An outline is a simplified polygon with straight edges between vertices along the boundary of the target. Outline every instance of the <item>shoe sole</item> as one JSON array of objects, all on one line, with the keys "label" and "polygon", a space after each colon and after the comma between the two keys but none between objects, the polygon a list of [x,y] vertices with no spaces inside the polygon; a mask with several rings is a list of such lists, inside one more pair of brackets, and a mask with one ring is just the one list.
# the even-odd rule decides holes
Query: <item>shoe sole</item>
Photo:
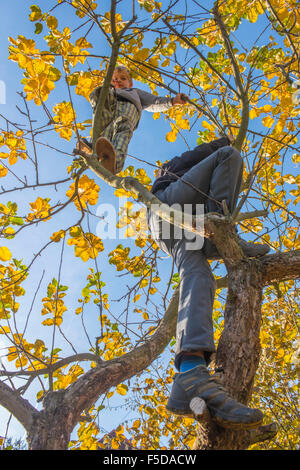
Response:
[{"label": "shoe sole", "polygon": [[244,430],[256,428],[262,424],[263,420],[261,419],[255,422],[249,423],[239,423],[228,421],[216,416],[214,418],[212,415],[212,419],[220,426],[227,429],[238,430]]},{"label": "shoe sole", "polygon": [[174,414],[180,416],[184,416],[192,418],[194,417],[194,413],[189,409],[185,409],[183,411],[182,409],[170,408],[166,407],[166,411],[171,414]]},{"label": "shoe sole", "polygon": [[116,157],[115,153],[114,148],[112,145],[106,138],[101,137],[97,139],[96,144],[96,152],[99,158],[100,163],[108,170],[112,173],[115,174]]},{"label": "shoe sole", "polygon": [[169,399],[166,406],[166,410],[170,413],[172,413],[181,416],[186,416],[193,417],[193,413],[190,407],[186,407],[186,401],[175,400],[172,398],[173,399]]}]

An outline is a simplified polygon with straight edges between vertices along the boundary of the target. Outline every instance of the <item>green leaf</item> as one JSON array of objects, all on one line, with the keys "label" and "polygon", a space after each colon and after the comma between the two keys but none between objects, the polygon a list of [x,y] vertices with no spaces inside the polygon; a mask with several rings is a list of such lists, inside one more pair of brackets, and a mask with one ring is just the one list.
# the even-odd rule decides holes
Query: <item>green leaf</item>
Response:
[{"label": "green leaf", "polygon": [[23,225],[24,223],[23,219],[20,217],[9,217],[9,223],[10,223],[14,225]]},{"label": "green leaf", "polygon": [[90,293],[89,288],[86,287],[82,289],[82,295],[83,297],[87,297]]},{"label": "green leaf", "polygon": [[59,286],[59,291],[64,291],[68,290],[68,286]]},{"label": "green leaf", "polygon": [[74,86],[78,84],[79,73],[75,72],[77,73],[71,74],[73,75],[68,76],[68,82],[70,86]]}]

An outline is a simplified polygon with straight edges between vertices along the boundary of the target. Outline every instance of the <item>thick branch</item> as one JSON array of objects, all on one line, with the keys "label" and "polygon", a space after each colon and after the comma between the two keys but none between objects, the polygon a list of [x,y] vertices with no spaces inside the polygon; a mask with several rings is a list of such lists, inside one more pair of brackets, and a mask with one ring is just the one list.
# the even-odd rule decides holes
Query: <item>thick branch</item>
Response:
[{"label": "thick branch", "polygon": [[75,425],[80,414],[84,409],[88,408],[104,393],[108,391],[111,387],[115,386],[142,371],[150,365],[156,357],[160,355],[168,344],[175,332],[177,317],[179,289],[177,288],[172,298],[164,316],[156,330],[143,344],[121,357],[107,362],[92,369],[82,376],[66,390],[65,400],[70,406],[71,420]]},{"label": "thick branch", "polygon": [[[231,220],[217,213],[210,213],[203,216],[194,216],[172,208],[161,201],[134,177],[120,177],[112,174],[102,166],[98,159],[85,153],[84,151],[76,150],[77,153],[82,156],[85,163],[96,175],[102,179],[112,187],[131,191],[138,196],[138,201],[142,202],[145,206],[162,219],[180,228],[204,237],[210,237],[213,230],[210,223]],[[257,211],[241,214],[235,220],[239,221],[256,217],[267,215],[266,211]]]},{"label": "thick branch", "polygon": [[273,254],[263,257],[261,261],[263,274],[263,281],[264,285],[280,282],[287,280],[300,279],[300,250],[295,250],[295,251]]}]

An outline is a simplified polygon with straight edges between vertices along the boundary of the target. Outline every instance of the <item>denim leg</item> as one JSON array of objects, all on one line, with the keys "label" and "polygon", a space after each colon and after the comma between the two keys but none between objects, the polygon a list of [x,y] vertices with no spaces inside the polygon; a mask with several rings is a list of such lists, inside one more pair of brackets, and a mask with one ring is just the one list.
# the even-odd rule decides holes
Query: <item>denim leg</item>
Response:
[{"label": "denim leg", "polygon": [[[162,236],[162,222],[154,213],[148,212],[148,221],[150,230],[159,247],[165,252],[172,256],[177,267],[180,278],[178,313],[176,337],[175,368],[179,369],[180,358],[183,352],[192,351],[204,351],[207,360],[215,349],[213,335],[213,329],[212,314],[215,291],[215,281],[209,264],[201,249],[189,249],[190,241],[185,238],[184,232],[181,239],[175,239],[171,228],[170,233],[170,237],[166,238]],[[158,198],[164,202],[164,190],[156,194]]]},{"label": "denim leg", "polygon": [[206,359],[215,351],[213,327],[212,315],[215,292],[215,281],[209,264],[202,250],[187,250],[185,240],[177,240],[173,248],[173,257],[179,273],[180,279],[180,286],[178,312],[176,338],[175,361],[175,367],[179,369],[180,358],[183,352],[194,351],[204,351]]},{"label": "denim leg", "polygon": [[[198,351],[203,350],[207,360],[215,350],[213,334],[213,325],[212,316],[215,291],[215,283],[210,266],[202,250],[188,249],[185,237],[178,239],[174,236],[175,229],[170,227],[170,237],[164,238],[162,228],[165,223],[149,211],[149,227],[155,240],[161,249],[172,256],[177,267],[180,278],[180,287],[176,338],[175,367],[179,369],[180,359],[183,352]],[[225,200],[230,211],[233,211],[236,204],[242,179],[243,161],[238,151],[228,146],[219,149],[187,171],[181,179],[172,183],[165,189],[157,192],[156,196],[163,202],[169,205],[180,204],[183,208],[184,204],[204,204],[207,212],[216,211],[220,212],[221,205],[215,202]]]}]

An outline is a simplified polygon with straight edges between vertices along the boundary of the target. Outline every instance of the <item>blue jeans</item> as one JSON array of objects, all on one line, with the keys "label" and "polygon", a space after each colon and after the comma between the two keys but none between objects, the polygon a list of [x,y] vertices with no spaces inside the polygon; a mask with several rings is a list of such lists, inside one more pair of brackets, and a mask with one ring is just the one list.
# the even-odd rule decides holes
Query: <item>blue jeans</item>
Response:
[{"label": "blue jeans", "polygon": [[[210,266],[202,250],[203,240],[198,249],[190,249],[191,243],[191,237],[184,234],[179,238],[175,226],[168,226],[169,230],[165,230],[167,222],[161,220],[149,209],[148,214],[148,221],[150,230],[159,247],[165,252],[172,256],[180,277],[180,283],[175,358],[175,367],[179,369],[180,359],[183,352],[203,351],[208,362],[211,355],[215,350],[212,315],[215,291],[215,281]],[[221,201],[225,200],[230,212],[234,210],[238,197],[242,180],[243,162],[239,152],[230,146],[221,148],[194,166],[184,174],[182,178],[172,183],[164,189],[158,190],[155,194],[158,199],[170,206],[177,203],[184,209],[184,204],[188,204],[191,211],[194,212],[199,204],[204,206],[204,212],[221,212]]]}]

